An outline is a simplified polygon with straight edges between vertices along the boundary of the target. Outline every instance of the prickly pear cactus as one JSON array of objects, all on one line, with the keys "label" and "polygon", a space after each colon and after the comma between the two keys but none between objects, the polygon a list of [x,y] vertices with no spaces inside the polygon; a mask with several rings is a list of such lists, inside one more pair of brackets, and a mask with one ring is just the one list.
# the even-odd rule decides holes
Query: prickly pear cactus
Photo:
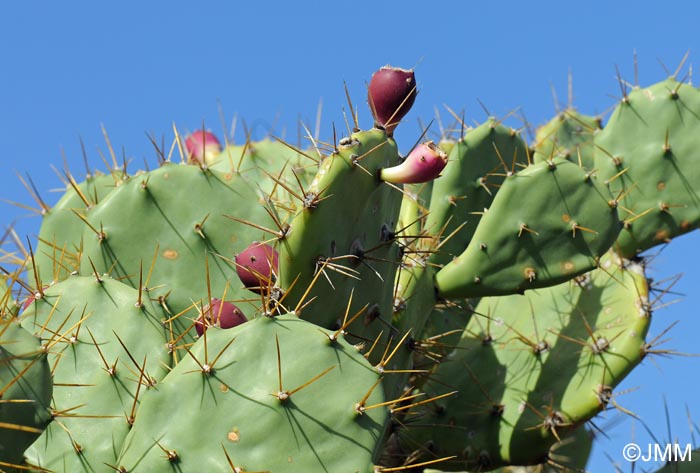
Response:
[{"label": "prickly pear cactus", "polygon": [[[362,132],[353,111],[353,132],[330,143],[312,139],[313,149],[300,150],[281,140],[266,139],[236,144],[203,128],[181,139],[176,129],[171,150],[180,149],[181,165],[160,154],[158,168],[128,175],[125,170],[91,174],[80,184],[67,173],[67,192],[52,209],[41,202],[44,216],[38,241],[24,262],[2,249],[0,263],[19,266],[1,271],[0,288],[0,468],[63,472],[282,471],[380,473],[432,467],[445,471],[564,466],[579,471],[591,442],[582,425],[614,401],[612,390],[650,351],[645,339],[650,322],[649,289],[640,252],[699,226],[700,186],[696,153],[700,92],[673,79],[627,94],[603,130],[598,120],[569,108],[539,130],[531,149],[516,131],[493,119],[437,144],[421,138],[404,156],[393,135],[418,95],[414,71],[388,66],[373,75],[366,98],[376,127]],[[15,297],[28,301],[21,316]]]}]

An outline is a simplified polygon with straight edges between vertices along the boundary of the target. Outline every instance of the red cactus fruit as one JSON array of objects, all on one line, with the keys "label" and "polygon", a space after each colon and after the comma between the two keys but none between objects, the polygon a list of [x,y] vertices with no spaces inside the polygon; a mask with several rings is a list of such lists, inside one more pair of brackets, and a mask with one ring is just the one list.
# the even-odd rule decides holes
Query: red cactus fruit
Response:
[{"label": "red cactus fruit", "polygon": [[278,269],[278,252],[270,245],[258,242],[254,242],[236,256],[235,260],[237,273],[244,286],[254,292],[260,293],[262,289],[270,286],[274,283]]},{"label": "red cactus fruit", "polygon": [[413,149],[402,163],[396,166],[389,168],[385,168],[380,171],[380,179],[387,182],[396,183],[421,183],[430,181],[438,177],[440,173],[447,164],[447,154],[443,151],[431,141],[420,144]]},{"label": "red cactus fruit", "polygon": [[204,307],[201,314],[195,323],[195,328],[199,336],[202,336],[205,330],[210,326],[215,326],[224,329],[232,328],[245,323],[247,319],[239,308],[232,303],[227,301],[222,301],[216,298],[212,298],[211,303]]},{"label": "red cactus fruit", "polygon": [[393,67],[388,65],[381,68],[373,74],[368,87],[368,100],[376,125],[383,127],[391,137],[397,125],[408,112],[414,103],[417,93],[414,71]]},{"label": "red cactus fruit", "polygon": [[190,160],[209,165],[213,163],[221,152],[222,146],[217,137],[212,132],[199,130],[194,132],[187,137],[185,141],[185,144]]}]

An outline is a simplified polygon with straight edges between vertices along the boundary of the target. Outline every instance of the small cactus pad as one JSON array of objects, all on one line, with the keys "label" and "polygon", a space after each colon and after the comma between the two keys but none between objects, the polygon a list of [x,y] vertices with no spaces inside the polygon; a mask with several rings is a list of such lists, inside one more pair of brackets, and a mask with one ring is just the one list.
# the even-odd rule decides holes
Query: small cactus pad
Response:
[{"label": "small cactus pad", "polygon": [[489,208],[482,217],[470,243],[464,252],[436,274],[436,285],[442,297],[473,297],[521,292],[527,289],[557,284],[594,268],[599,257],[609,249],[619,233],[621,226],[615,206],[611,204],[607,190],[590,173],[560,156],[549,161],[532,165],[517,173],[506,178]]},{"label": "small cactus pad", "polygon": [[118,281],[106,278],[98,280],[91,276],[72,276],[44,290],[42,295],[22,314],[21,323],[24,328],[41,339],[42,346],[48,353],[48,361],[52,369],[54,387],[52,407],[53,421],[25,454],[30,464],[56,471],[69,472],[111,471],[104,464],[114,464],[120,446],[134,419],[140,396],[164,377],[173,357],[166,341],[166,331],[154,306],[145,294]]},{"label": "small cactus pad", "polygon": [[609,252],[597,270],[557,286],[527,292],[525,296],[489,297],[480,301],[456,348],[431,374],[423,389],[429,397],[457,389],[457,394],[446,398],[438,405],[415,413],[416,422],[406,420],[408,445],[430,445],[436,457],[456,455],[455,459],[440,465],[443,470],[456,471],[468,468],[486,470],[509,464],[522,465],[541,463],[547,459],[550,447],[563,435],[587,421],[613,401],[613,389],[645,356],[645,338],[650,322],[648,287],[642,265],[619,259]]},{"label": "small cactus pad", "polygon": [[153,473],[180,471],[320,472],[369,472],[388,417],[386,407],[368,408],[384,401],[379,374],[355,348],[343,339],[293,315],[284,315],[273,318],[261,317],[229,330],[209,330],[190,350],[190,356],[178,364],[161,383],[144,395],[136,422],[126,440],[117,464],[126,473],[145,471]]},{"label": "small cactus pad", "polygon": [[626,223],[615,246],[623,256],[631,257],[655,245],[666,243],[672,238],[698,228],[700,220],[700,162],[698,151],[700,144],[700,91],[689,84],[669,79],[643,89],[635,88],[617,107],[602,132],[596,136],[595,166],[600,179],[608,182],[613,195],[620,196],[620,215]]}]

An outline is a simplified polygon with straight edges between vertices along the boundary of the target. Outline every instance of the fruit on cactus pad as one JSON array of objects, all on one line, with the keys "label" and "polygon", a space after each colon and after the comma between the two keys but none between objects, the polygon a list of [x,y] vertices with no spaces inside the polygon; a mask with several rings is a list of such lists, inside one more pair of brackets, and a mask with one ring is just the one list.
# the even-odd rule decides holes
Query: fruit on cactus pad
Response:
[{"label": "fruit on cactus pad", "polygon": [[235,260],[237,273],[240,279],[247,288],[255,292],[260,292],[263,287],[267,287],[274,283],[278,270],[278,252],[271,246],[267,244],[258,242],[253,242],[243,251],[236,256]]},{"label": "fruit on cactus pad", "polygon": [[368,101],[376,124],[383,127],[391,137],[397,125],[408,112],[414,103],[417,93],[414,71],[386,65],[373,74],[368,87]]},{"label": "fruit on cactus pad", "polygon": [[213,163],[222,150],[222,145],[216,136],[211,131],[198,130],[189,135],[186,139],[185,144],[190,160],[209,165]]},{"label": "fruit on cactus pad", "polygon": [[205,330],[210,326],[216,326],[223,329],[232,328],[246,322],[247,318],[237,306],[228,301],[222,301],[216,298],[212,298],[211,303],[203,308],[202,313],[195,323],[195,328],[199,336],[202,336]]},{"label": "fruit on cactus pad", "polygon": [[380,170],[380,179],[387,182],[408,184],[409,183],[422,183],[427,182],[439,177],[440,173],[447,164],[447,154],[431,141],[427,141],[416,146],[408,155],[402,163],[396,166]]}]

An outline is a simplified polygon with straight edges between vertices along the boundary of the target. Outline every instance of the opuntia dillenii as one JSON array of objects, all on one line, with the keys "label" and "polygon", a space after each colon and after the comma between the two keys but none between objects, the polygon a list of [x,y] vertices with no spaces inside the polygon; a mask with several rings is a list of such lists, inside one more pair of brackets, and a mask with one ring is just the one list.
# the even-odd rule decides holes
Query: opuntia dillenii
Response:
[{"label": "opuntia dillenii", "polygon": [[384,128],[389,136],[392,136],[397,125],[408,112],[414,103],[417,93],[415,76],[413,71],[386,65],[373,74],[368,87],[368,101],[376,124]]},{"label": "opuntia dillenii", "polygon": [[185,144],[190,160],[209,165],[213,163],[221,152],[222,146],[217,137],[212,132],[200,130],[192,133],[186,139]]},{"label": "opuntia dillenii", "polygon": [[254,242],[243,251],[237,255],[235,259],[237,274],[245,287],[255,292],[261,292],[263,288],[269,287],[274,283],[278,269],[278,252],[270,245],[258,242]]},{"label": "opuntia dillenii", "polygon": [[440,173],[447,164],[447,154],[443,151],[431,141],[419,144],[415,147],[401,164],[390,168],[385,168],[380,171],[380,179],[387,182],[396,183],[422,183],[430,181],[438,177]]},{"label": "opuntia dillenii", "polygon": [[210,326],[215,326],[224,329],[232,328],[246,322],[247,319],[240,309],[232,303],[227,301],[222,301],[216,298],[212,298],[211,303],[204,307],[201,314],[195,323],[195,328],[199,336],[202,336],[205,330]]}]

